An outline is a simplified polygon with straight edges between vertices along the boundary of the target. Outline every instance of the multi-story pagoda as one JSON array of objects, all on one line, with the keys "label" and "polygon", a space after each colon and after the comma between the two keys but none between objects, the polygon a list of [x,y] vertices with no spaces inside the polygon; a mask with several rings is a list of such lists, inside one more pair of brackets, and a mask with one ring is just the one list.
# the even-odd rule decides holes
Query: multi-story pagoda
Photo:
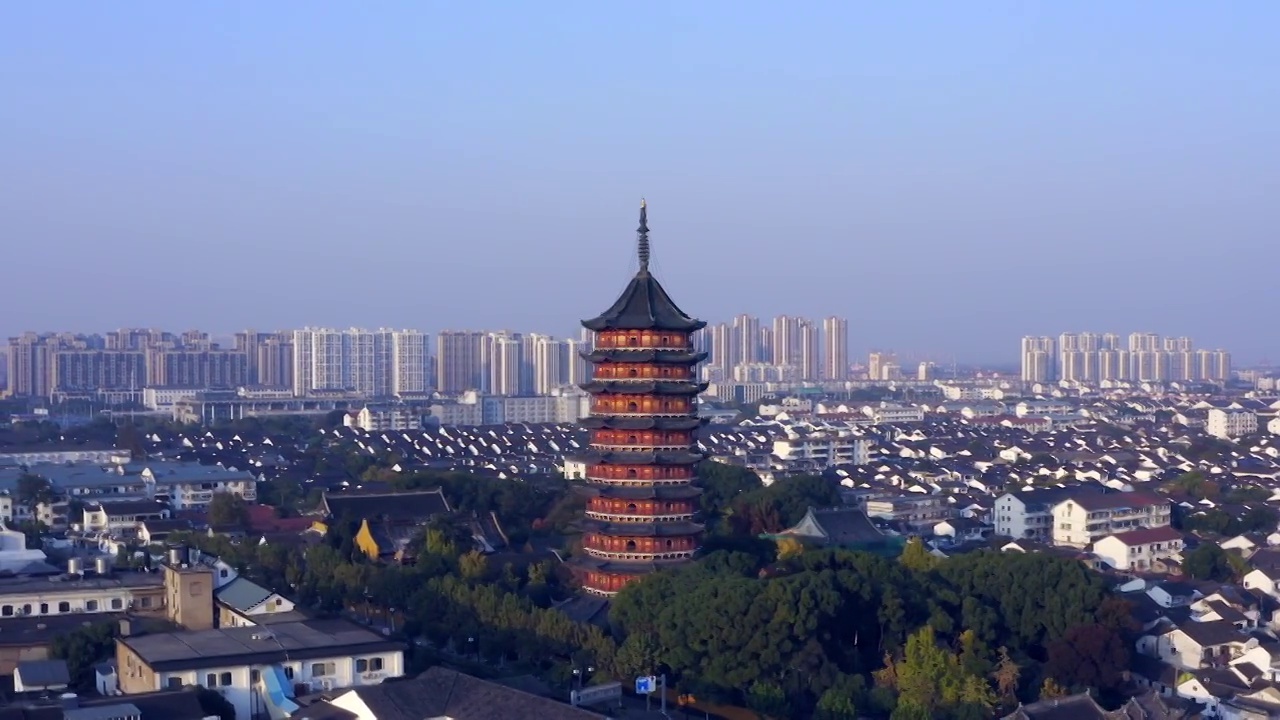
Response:
[{"label": "multi-story pagoda", "polygon": [[650,271],[647,209],[642,200],[638,233],[639,270],[615,303],[601,315],[581,323],[595,334],[594,349],[583,356],[593,365],[592,380],[581,387],[592,395],[591,414],[581,424],[592,433],[590,451],[578,458],[585,463],[588,495],[581,543],[585,553],[575,561],[586,591],[611,596],[633,579],[664,567],[689,562],[698,550],[703,527],[696,522],[700,491],[694,484],[697,464],[706,456],[697,450],[695,431],[703,422],[697,415],[696,397],[707,385],[697,382],[696,367],[707,355],[693,351],[692,334],[706,324],[680,311]]}]

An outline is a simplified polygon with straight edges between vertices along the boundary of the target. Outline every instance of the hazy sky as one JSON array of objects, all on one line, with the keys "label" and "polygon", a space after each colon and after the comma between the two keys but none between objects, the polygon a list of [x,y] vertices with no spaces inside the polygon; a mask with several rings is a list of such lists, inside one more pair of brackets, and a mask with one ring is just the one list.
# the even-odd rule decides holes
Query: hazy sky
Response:
[{"label": "hazy sky", "polygon": [[847,315],[855,353],[873,347],[944,358],[1014,360],[1020,335],[1086,330],[1180,334],[1235,351],[1237,365],[1280,357],[1276,310],[1280,295],[1280,43],[1275,42],[1280,6],[1273,2],[645,2],[166,2],[9,2],[0,4],[0,263],[0,334],[30,329],[104,330],[120,326],[199,327],[216,333],[313,325],[499,328],[566,333],[610,304],[635,267],[633,234],[639,197],[649,198],[656,273],[686,311],[714,322],[737,313]]}]

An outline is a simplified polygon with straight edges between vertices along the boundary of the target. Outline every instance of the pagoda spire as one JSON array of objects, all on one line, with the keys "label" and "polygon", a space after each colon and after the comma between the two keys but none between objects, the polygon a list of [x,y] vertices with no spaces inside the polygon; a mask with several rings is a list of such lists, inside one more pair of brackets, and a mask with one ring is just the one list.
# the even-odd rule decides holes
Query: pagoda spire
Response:
[{"label": "pagoda spire", "polygon": [[641,273],[648,274],[650,252],[647,222],[647,206],[646,201],[642,198],[640,206],[640,217],[639,226],[637,230],[638,238],[638,255]]}]

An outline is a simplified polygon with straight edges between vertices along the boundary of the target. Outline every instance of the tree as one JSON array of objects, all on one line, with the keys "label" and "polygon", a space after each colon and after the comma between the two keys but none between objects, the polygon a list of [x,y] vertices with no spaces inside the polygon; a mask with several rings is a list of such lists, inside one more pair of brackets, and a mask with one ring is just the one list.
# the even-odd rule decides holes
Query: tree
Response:
[{"label": "tree", "polygon": [[657,666],[660,648],[653,636],[647,633],[632,633],[621,643],[616,656],[616,668],[623,677],[637,677],[651,674]]},{"label": "tree", "polygon": [[1117,688],[1123,681],[1124,671],[1129,667],[1130,655],[1129,646],[1115,629],[1097,624],[1089,624],[1074,627],[1067,631],[1064,636],[1049,645],[1045,671],[1049,677],[1068,687],[1081,687],[1108,690]]},{"label": "tree", "polygon": [[1020,667],[1011,659],[1007,648],[1001,647],[998,654],[998,658],[995,668],[992,672],[992,677],[996,684],[996,689],[1001,705],[1006,708],[1013,706],[1017,701],[1017,692],[1020,679]]},{"label": "tree", "polygon": [[1068,694],[1068,690],[1057,682],[1051,677],[1047,677],[1043,682],[1040,690],[1039,699],[1049,699],[1063,697]]},{"label": "tree", "polygon": [[488,561],[484,554],[477,550],[472,550],[461,556],[459,560],[459,570],[463,578],[473,582],[482,579],[486,575],[488,567]]},{"label": "tree", "polygon": [[33,507],[37,504],[51,501],[55,496],[51,483],[46,478],[30,473],[23,473],[17,477],[15,492],[15,500],[24,506]]},{"label": "tree", "polygon": [[238,495],[228,492],[220,491],[214,493],[208,509],[208,516],[209,524],[216,527],[226,527],[247,528],[249,524],[249,514],[247,502]]},{"label": "tree", "polygon": [[896,675],[900,695],[898,708],[894,714],[927,711],[931,717],[949,716],[965,707],[988,711],[996,705],[994,694],[984,678],[966,671],[960,658],[938,645],[933,628],[926,624],[908,639],[903,659],[897,665]]},{"label": "tree", "polygon": [[928,551],[921,539],[913,536],[907,543],[899,559],[904,566],[913,571],[920,572],[927,572],[937,566],[939,559]]},{"label": "tree", "polygon": [[56,636],[51,646],[51,653],[54,658],[65,660],[72,683],[78,687],[92,687],[94,683],[92,672],[94,664],[114,655],[117,626],[114,622],[98,622],[88,625],[79,627],[67,633]]},{"label": "tree", "polygon": [[785,537],[777,540],[777,557],[779,561],[784,561],[800,555],[804,552],[804,546],[802,542],[792,537]]},{"label": "tree", "polygon": [[1193,550],[1183,555],[1183,569],[1190,578],[1203,580],[1226,581],[1233,576],[1234,570],[1225,550],[1215,543],[1206,541]]},{"label": "tree", "polygon": [[857,706],[865,699],[867,691],[864,678],[859,675],[841,675],[833,685],[822,693],[816,705],[815,720],[858,720]]}]

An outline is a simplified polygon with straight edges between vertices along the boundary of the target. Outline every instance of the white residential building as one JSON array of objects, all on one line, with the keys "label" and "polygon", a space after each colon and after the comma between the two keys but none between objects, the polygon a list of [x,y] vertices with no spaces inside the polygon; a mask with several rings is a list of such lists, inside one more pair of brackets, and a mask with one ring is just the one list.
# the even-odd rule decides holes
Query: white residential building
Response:
[{"label": "white residential building", "polygon": [[1005,536],[1016,539],[1031,539],[1045,541],[1052,539],[1053,511],[1054,505],[1082,490],[1075,488],[1068,489],[1054,488],[1010,492],[1000,496],[995,502],[993,512],[996,535]]},{"label": "white residential building", "polygon": [[1213,408],[1209,410],[1206,426],[1206,431],[1209,435],[1224,439],[1232,439],[1258,432],[1258,420],[1256,414],[1243,410]]},{"label": "white residential building", "polygon": [[784,463],[801,462],[811,463],[815,467],[822,468],[845,464],[865,465],[869,460],[869,443],[865,438],[854,436],[846,432],[818,432],[808,435],[797,435],[784,439],[774,441],[772,454]]},{"label": "white residential building", "polygon": [[1053,541],[1055,545],[1082,548],[1106,536],[1135,529],[1169,526],[1171,521],[1171,507],[1168,501],[1147,493],[1135,492],[1108,492],[1104,493],[1082,493],[1057,503],[1053,509]]},{"label": "white residential building", "polygon": [[411,407],[398,405],[396,406],[380,406],[374,407],[364,406],[360,410],[347,413],[343,418],[344,427],[354,427],[369,432],[377,432],[389,430],[420,430],[422,426],[421,415]]},{"label": "white residential building", "polygon": [[1124,570],[1146,571],[1152,568],[1154,563],[1164,560],[1180,560],[1184,542],[1182,534],[1171,526],[1142,528],[1104,537],[1094,543],[1093,553],[1113,568]]},{"label": "white residential building", "polygon": [[116,667],[121,691],[126,695],[196,685],[216,690],[234,707],[238,718],[293,716],[300,707],[293,701],[295,685],[304,685],[313,693],[377,684],[404,674],[404,646],[346,620],[312,620],[273,624],[269,627],[234,627],[129,636],[117,638]]}]

